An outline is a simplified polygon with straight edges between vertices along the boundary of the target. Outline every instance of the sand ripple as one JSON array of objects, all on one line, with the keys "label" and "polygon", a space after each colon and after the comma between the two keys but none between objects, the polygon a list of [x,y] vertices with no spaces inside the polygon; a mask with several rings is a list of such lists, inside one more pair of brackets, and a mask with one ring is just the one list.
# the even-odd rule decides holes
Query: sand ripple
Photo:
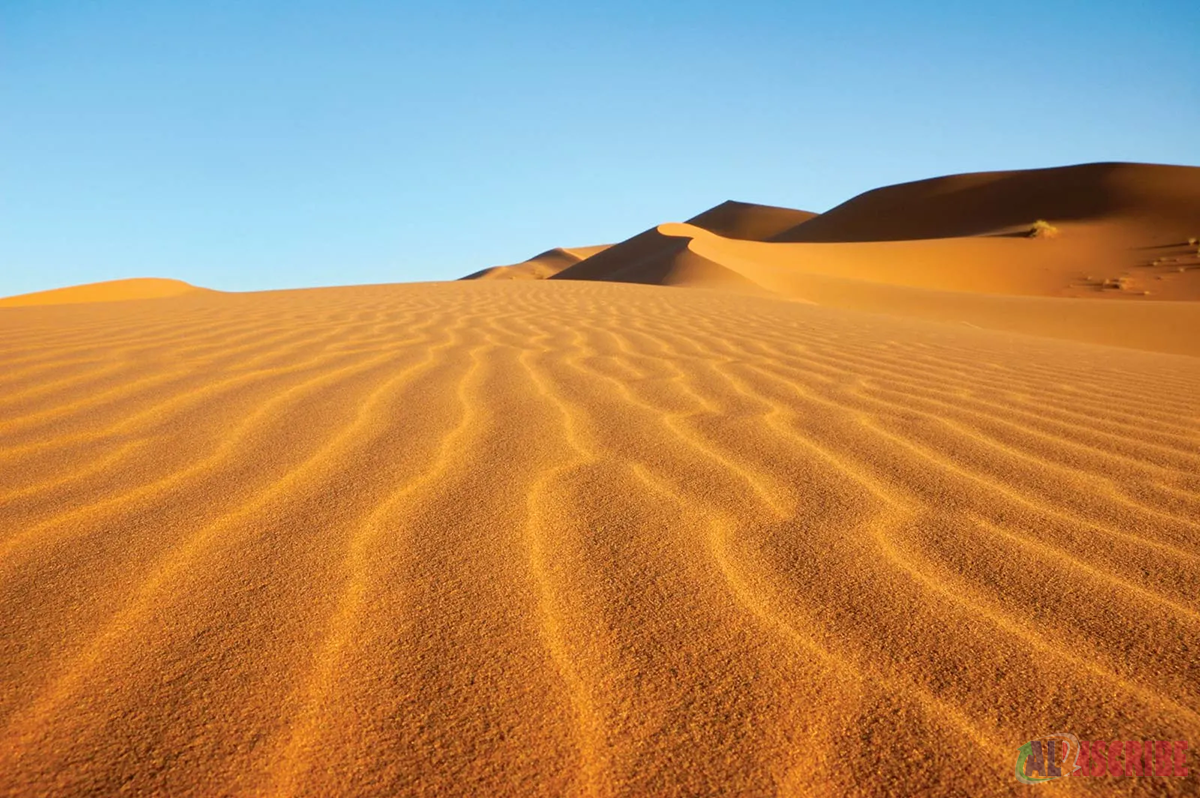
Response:
[{"label": "sand ripple", "polygon": [[[597,282],[478,282],[226,295],[202,292],[151,301],[4,310],[0,328],[0,794],[326,795],[343,794],[595,795],[912,793],[981,795],[1013,793],[1016,747],[1035,735],[1065,730],[1087,739],[1200,739],[1200,360],[714,292]],[[1059,785],[1060,792],[1185,789],[1185,783],[1095,780]]]}]

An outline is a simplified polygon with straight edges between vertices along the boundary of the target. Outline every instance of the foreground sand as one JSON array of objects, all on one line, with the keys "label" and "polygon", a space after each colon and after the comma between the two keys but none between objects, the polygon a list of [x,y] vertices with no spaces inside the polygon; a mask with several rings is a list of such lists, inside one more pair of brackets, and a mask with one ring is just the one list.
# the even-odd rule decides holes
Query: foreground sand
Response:
[{"label": "foreground sand", "polygon": [[[1036,735],[1065,730],[1087,739],[1200,739],[1200,359],[696,289],[559,281],[480,282],[234,294],[201,293],[144,301],[2,310],[0,318],[0,794],[320,795],[440,792],[471,795],[832,794],[883,792],[970,795],[1013,793],[1016,747]],[[1195,759],[1188,781],[1087,779],[1036,788],[1049,794],[1195,791]]]}]

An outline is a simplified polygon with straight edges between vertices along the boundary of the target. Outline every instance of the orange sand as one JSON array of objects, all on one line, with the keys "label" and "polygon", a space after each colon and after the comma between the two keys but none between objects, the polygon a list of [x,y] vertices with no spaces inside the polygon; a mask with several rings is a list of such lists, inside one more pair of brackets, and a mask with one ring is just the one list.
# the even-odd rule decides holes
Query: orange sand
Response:
[{"label": "orange sand", "polygon": [[[723,237],[699,225],[665,225],[566,268],[585,278],[598,262],[639,281],[699,286],[687,289],[583,279],[480,281],[231,294],[199,291],[153,300],[0,309],[0,795],[661,795],[1026,794],[1012,775],[1018,746],[1035,736],[1066,731],[1085,739],[1200,740],[1200,366],[1195,301],[1068,299],[1021,257],[1074,234],[1063,220],[1063,234],[1055,239],[997,239],[1013,251],[1007,273],[986,264],[968,278],[946,269],[965,237],[892,244],[948,248],[947,261],[887,270],[852,253],[775,259],[763,247],[886,247],[886,243],[761,243],[762,227]],[[1197,764],[1187,781],[1076,779],[1036,788],[1051,794],[1195,794]]]}]

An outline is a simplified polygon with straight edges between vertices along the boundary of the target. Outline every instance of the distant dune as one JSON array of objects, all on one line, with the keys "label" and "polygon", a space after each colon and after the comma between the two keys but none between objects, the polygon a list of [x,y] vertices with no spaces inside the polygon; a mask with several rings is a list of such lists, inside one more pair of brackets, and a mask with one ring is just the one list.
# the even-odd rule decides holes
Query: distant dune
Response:
[{"label": "distant dune", "polygon": [[[803,220],[780,231],[764,221],[755,237],[725,220],[744,212],[783,222],[781,210],[728,202],[681,224],[662,224],[555,273],[552,278],[733,289],[870,312],[917,317],[1053,337],[1190,354],[1200,353],[1200,246],[1200,168],[1130,164],[1097,164],[1053,169],[962,175],[885,188],[866,193],[820,216],[794,211]],[[1154,310],[1127,306],[1127,302],[1154,302]],[[1080,299],[1110,300],[1089,307],[1073,300]],[[718,219],[706,228],[694,222]]]},{"label": "distant dune", "polygon": [[584,247],[569,248],[555,248],[542,253],[528,260],[515,264],[485,268],[460,279],[469,280],[482,279],[486,280],[503,279],[509,280],[546,279],[583,260],[608,248],[608,244]]},{"label": "distant dune", "polygon": [[[701,275],[691,275],[688,268],[675,268],[666,263],[661,264],[664,274],[656,273],[657,264],[649,266],[648,274],[642,275],[637,264],[655,257],[669,259],[679,248],[677,242],[667,241],[658,236],[643,235],[626,242],[602,258],[592,259],[609,250],[611,245],[552,249],[520,263],[483,269],[461,279],[467,280],[486,279],[548,279],[586,260],[593,260],[587,268],[573,274],[592,274],[601,276],[582,279],[614,279],[618,281],[670,284],[692,284],[696,282],[712,282],[708,272],[725,273],[721,268],[709,269],[700,263]],[[690,223],[702,229],[727,237],[742,240],[765,241],[815,216],[811,212],[732,201],[727,201],[690,219]],[[749,285],[731,274],[728,279],[740,284]],[[618,272],[630,279],[611,276]]]},{"label": "distant dune", "polygon": [[[882,189],[820,216],[733,202],[605,248],[560,249],[462,281],[231,294],[142,279],[44,292],[41,307],[0,307],[0,796],[294,796],[1023,795],[1195,794],[1200,717],[1200,266],[1194,257],[1196,169],[1099,165],[1030,173],[962,177]],[[1107,742],[1190,741],[1190,777],[1096,777],[1023,788],[1013,775],[1020,746],[1052,732]],[[1132,278],[1110,288],[1092,283],[1125,272]]]},{"label": "distant dune", "polygon": [[[711,260],[695,253],[689,246],[688,239],[664,234],[660,226],[611,247],[555,274],[549,279],[572,280],[594,280],[676,286],[687,285],[706,287],[730,287],[752,291],[758,288],[753,282],[718,260]],[[688,224],[687,228],[704,235],[714,235]]]},{"label": "distant dune", "polygon": [[94,283],[0,298],[0,307],[88,303],[168,297],[203,290],[180,280],[156,278],[134,278]]},{"label": "distant dune", "polygon": [[[661,225],[554,274],[557,279],[594,279],[671,285],[704,283],[691,277],[697,257],[707,262],[706,274],[727,285],[735,281],[729,272],[762,289],[769,282],[774,293],[808,299],[801,285],[815,276],[936,290],[1032,296],[1197,301],[1200,297],[1200,249],[1194,241],[1200,234],[1200,168],[1133,164],[1095,164],[1052,169],[962,175],[888,187],[865,193],[820,216],[794,211],[803,221],[761,238],[749,235],[735,224],[698,225],[697,220],[735,218],[742,208],[773,214],[782,210],[728,203],[694,217],[690,225]],[[758,230],[770,232],[773,226],[764,223]]]}]

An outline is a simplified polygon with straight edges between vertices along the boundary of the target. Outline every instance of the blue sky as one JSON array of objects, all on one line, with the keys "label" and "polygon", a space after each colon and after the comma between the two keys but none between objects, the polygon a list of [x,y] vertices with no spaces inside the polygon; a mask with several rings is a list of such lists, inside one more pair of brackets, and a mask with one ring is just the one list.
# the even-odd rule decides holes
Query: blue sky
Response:
[{"label": "blue sky", "polygon": [[1200,3],[1087,1],[991,4],[828,2],[607,2],[602,4],[219,0],[160,2],[5,0],[0,4],[0,295],[130,276],[164,276],[226,291],[451,278],[491,265],[520,260],[547,248],[621,240],[659,222],[683,219],[728,198],[821,211],[875,186],[950,173],[1110,160],[1200,164]]}]

